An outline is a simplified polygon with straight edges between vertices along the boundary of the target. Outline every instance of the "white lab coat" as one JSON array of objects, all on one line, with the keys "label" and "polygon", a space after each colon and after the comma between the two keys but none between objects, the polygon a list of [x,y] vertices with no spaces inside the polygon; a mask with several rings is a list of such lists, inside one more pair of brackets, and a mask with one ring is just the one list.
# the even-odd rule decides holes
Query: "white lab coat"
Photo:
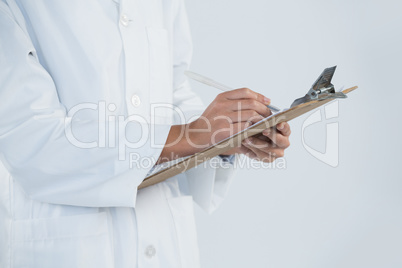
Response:
[{"label": "white lab coat", "polygon": [[[218,206],[226,194],[233,171],[232,165],[226,163],[218,168],[207,166],[199,167],[154,186],[137,191],[137,187],[152,167],[149,162],[130,166],[130,154],[136,154],[142,159],[158,159],[175,114],[170,108],[151,109],[151,104],[174,104],[185,112],[186,120],[203,109],[200,101],[191,91],[182,71],[187,69],[191,55],[191,43],[186,16],[182,0],[51,0],[0,0],[0,238],[0,267],[97,267],[198,267],[199,261],[192,203],[193,199],[209,213]],[[127,124],[123,131],[108,131],[119,122],[118,116],[130,116],[134,123]],[[118,147],[125,142],[125,136],[133,143],[139,140],[143,143],[137,148]],[[78,105],[87,107],[74,114],[70,112]]]}]

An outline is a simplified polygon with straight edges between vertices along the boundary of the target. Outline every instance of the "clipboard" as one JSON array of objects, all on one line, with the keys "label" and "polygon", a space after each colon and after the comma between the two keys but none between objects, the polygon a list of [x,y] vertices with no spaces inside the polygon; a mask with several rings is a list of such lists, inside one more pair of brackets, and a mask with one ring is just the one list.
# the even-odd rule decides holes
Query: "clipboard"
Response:
[{"label": "clipboard", "polygon": [[[273,127],[282,122],[287,122],[317,108],[334,100],[333,98],[323,99],[313,100],[294,106],[289,109],[276,113],[262,120],[240,132],[226,139],[225,139],[214,145],[205,149],[204,150],[179,161],[167,167],[162,169],[147,177],[144,180],[137,188],[140,189],[156,184],[181,173],[215,157],[227,151],[240,145],[243,140],[247,138],[261,133],[268,128]],[[355,86],[341,91],[343,94],[347,94],[359,87]]]}]

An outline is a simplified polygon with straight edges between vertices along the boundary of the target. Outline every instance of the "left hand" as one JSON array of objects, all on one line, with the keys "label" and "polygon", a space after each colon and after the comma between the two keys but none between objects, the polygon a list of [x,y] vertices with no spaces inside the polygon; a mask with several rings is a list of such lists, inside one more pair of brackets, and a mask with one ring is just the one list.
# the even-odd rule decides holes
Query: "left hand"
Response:
[{"label": "left hand", "polygon": [[236,148],[224,153],[224,155],[236,154],[243,154],[251,158],[264,162],[272,162],[276,159],[284,156],[284,152],[286,148],[288,148],[290,144],[289,139],[291,132],[289,124],[286,122],[282,122],[275,127],[269,128],[265,130],[261,134],[245,139],[240,147]]}]

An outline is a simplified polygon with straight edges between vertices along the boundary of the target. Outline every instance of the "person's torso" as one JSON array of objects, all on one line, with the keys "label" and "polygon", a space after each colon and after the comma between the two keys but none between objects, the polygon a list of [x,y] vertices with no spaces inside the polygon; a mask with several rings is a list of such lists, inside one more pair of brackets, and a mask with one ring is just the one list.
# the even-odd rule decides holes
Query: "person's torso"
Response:
[{"label": "person's torso", "polygon": [[[36,1],[22,0],[16,0],[25,18],[28,31],[42,66],[48,71],[55,83],[60,102],[69,110],[78,105],[88,103],[98,104],[103,101],[108,108],[113,103],[113,109],[107,109],[108,115],[133,114],[143,117],[147,122],[151,122],[151,112],[153,120],[159,120],[161,124],[169,123],[171,115],[168,109],[152,109],[151,104],[172,104],[172,30],[174,19],[176,1],[150,0],[151,1],[137,0],[133,1],[93,0],[84,1],[78,0],[68,1],[56,0],[52,1],[40,0]],[[85,112],[79,115],[85,117]]]},{"label": "person's torso", "polygon": [[[49,73],[55,83],[60,101],[68,110],[83,103],[98,104],[102,102],[115,105],[116,109],[108,110],[108,114],[136,114],[149,121],[152,113],[154,118],[168,125],[172,116],[166,111],[151,111],[151,103],[172,103],[172,29],[175,1],[152,0],[148,1],[77,0],[67,1],[56,0],[48,1],[16,0],[26,21],[28,31],[40,62]],[[0,191],[0,210],[2,217],[0,224],[3,240],[0,245],[2,262],[12,267],[137,267],[179,267],[188,261],[197,267],[198,260],[192,200],[191,196],[182,196],[177,177],[138,192],[136,209],[128,208],[99,208],[79,207],[42,203],[29,199],[1,164]],[[98,111],[89,111],[77,115],[84,118],[94,116]]]}]

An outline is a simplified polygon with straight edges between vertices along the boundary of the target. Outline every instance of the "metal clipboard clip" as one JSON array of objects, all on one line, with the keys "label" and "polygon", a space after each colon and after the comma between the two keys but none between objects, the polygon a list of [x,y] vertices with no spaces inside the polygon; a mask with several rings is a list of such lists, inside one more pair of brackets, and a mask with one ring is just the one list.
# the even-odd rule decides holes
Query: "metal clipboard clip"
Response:
[{"label": "metal clipboard clip", "polygon": [[300,104],[306,103],[315,100],[319,101],[328,99],[347,98],[345,94],[341,92],[336,92],[334,86],[331,82],[333,76],[337,66],[333,66],[335,67],[326,68],[318,78],[310,89],[305,96],[297,99],[292,103],[291,108]]}]

